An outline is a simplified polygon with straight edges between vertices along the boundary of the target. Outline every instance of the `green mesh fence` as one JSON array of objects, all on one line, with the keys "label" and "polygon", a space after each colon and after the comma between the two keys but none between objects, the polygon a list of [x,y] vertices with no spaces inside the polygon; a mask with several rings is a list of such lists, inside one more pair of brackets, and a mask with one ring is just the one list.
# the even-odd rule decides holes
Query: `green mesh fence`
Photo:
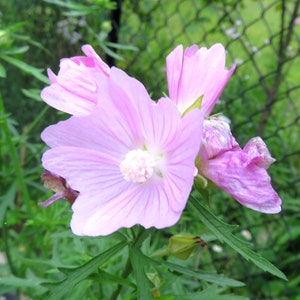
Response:
[{"label": "green mesh fence", "polygon": [[215,211],[228,222],[239,225],[245,238],[249,239],[255,249],[286,273],[289,282],[280,281],[262,272],[226,248],[222,249],[209,244],[211,255],[211,263],[218,272],[246,282],[246,292],[241,290],[241,294],[246,293],[250,299],[298,299],[298,291],[300,260],[299,249],[300,237],[299,214],[300,174],[299,170],[300,162],[300,59],[299,55],[300,41],[299,1],[274,1],[270,0],[248,1],[202,1],[182,0],[150,1],[127,0],[122,2],[121,21],[119,28],[119,43],[137,46],[138,52],[121,52],[125,60],[117,64],[145,84],[154,99],[161,97],[163,92],[167,92],[165,73],[165,56],[178,44],[188,45],[210,46],[217,42],[222,42],[228,51],[227,60],[228,68],[235,60],[238,65],[236,72],[231,79],[214,111],[223,113],[230,119],[233,133],[242,147],[252,136],[261,135],[266,142],[271,153],[278,161],[269,169],[274,186],[283,200],[283,212],[278,215],[265,215],[253,212],[240,206],[224,193],[218,192],[213,196],[211,201],[216,203]]}]

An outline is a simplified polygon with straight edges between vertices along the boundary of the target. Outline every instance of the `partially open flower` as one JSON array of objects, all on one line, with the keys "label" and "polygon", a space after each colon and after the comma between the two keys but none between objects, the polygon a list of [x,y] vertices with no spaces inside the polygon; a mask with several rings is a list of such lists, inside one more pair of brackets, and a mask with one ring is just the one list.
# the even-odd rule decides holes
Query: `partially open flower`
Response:
[{"label": "partially open flower", "polygon": [[177,46],[167,57],[166,63],[169,97],[175,103],[182,114],[186,111],[200,98],[202,98],[201,108],[206,118],[209,115],[235,69],[235,63],[229,71],[225,67],[226,52],[223,46],[217,43],[208,49],[204,47],[200,48],[196,45],[189,47],[184,50],[182,45]]},{"label": "partially open flower", "polygon": [[50,86],[44,88],[41,93],[42,99],[49,105],[61,111],[78,116],[89,114],[97,104],[97,96],[99,85],[99,78],[109,76],[110,68],[96,53],[90,45],[84,45],[82,49],[86,56],[79,56],[61,59],[60,68],[58,75],[56,75],[48,68],[48,74],[51,84]]},{"label": "partially open flower", "polygon": [[252,138],[242,150],[231,134],[229,125],[227,126],[222,120],[214,119],[213,121],[205,120],[203,129],[202,144],[199,155],[200,159],[198,166],[199,173],[230,194],[241,204],[254,210],[266,213],[278,213],[281,209],[281,200],[276,192],[273,188],[270,182],[271,179],[266,170],[270,164],[275,161],[271,156],[266,145],[260,137]]}]

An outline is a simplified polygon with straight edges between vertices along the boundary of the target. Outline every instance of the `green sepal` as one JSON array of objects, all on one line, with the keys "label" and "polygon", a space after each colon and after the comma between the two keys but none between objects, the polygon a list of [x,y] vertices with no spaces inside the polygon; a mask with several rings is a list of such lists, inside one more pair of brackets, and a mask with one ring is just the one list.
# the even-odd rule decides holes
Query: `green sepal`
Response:
[{"label": "green sepal", "polygon": [[201,96],[195,100],[196,101],[183,112],[182,117],[186,115],[189,112],[194,109],[200,109],[202,104],[203,95]]}]

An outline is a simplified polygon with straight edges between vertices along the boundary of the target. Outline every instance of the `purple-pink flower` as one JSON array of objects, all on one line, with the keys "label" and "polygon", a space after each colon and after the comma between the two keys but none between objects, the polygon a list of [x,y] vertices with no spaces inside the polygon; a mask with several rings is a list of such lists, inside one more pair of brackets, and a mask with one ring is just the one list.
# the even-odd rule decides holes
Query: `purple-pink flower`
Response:
[{"label": "purple-pink flower", "polygon": [[266,145],[260,137],[251,138],[243,149],[240,148],[231,133],[229,125],[226,121],[215,118],[204,121],[202,143],[199,154],[200,158],[200,162],[198,166],[199,173],[210,180],[222,189],[230,194],[241,204],[251,209],[265,213],[277,213],[281,211],[281,199],[273,188],[270,181],[270,177],[267,172],[267,168],[275,161],[271,156]]},{"label": "purple-pink flower", "polygon": [[49,105],[61,111],[77,116],[86,115],[93,111],[94,107],[98,105],[97,98],[98,89],[101,88],[101,77],[105,77],[109,76],[110,68],[96,53],[90,45],[84,45],[82,49],[86,56],[78,56],[70,58],[65,58],[61,60],[59,73],[56,75],[48,68],[48,75],[51,85],[43,89],[41,93],[42,99]]},{"label": "purple-pink flower", "polygon": [[184,51],[182,45],[176,47],[168,56],[166,62],[167,77],[168,81],[169,98],[175,103],[182,114],[196,107],[200,108],[207,120],[204,120],[201,147],[199,153],[200,161],[198,165],[199,174],[205,177],[230,194],[243,205],[258,211],[266,213],[278,213],[281,209],[281,200],[271,185],[269,176],[266,170],[274,160],[271,156],[263,140],[258,137],[251,139],[242,150],[232,134],[228,122],[219,118],[209,117],[220,95],[235,69],[235,64],[227,71],[225,67],[226,53],[224,47],[220,44],[216,44],[209,48],[199,48],[195,44]]},{"label": "purple-pink flower", "polygon": [[276,213],[280,211],[281,200],[271,185],[267,169],[274,161],[265,144],[259,137],[251,139],[242,150],[231,133],[229,122],[224,118],[209,116],[224,87],[235,69],[234,64],[229,71],[225,67],[225,48],[220,44],[216,44],[209,49],[192,46],[183,51],[183,46],[176,47],[167,58],[167,73],[169,97],[164,97],[156,103],[152,101],[144,86],[136,80],[117,68],[109,68],[88,44],[82,47],[83,51],[86,55],[61,60],[58,76],[48,70],[51,85],[43,89],[41,96],[45,102],[57,109],[73,115],[67,120],[46,128],[42,134],[42,138],[50,148],[43,156],[42,161],[44,167],[47,171],[44,175],[45,185],[57,193],[41,205],[48,206],[62,197],[66,198],[71,202],[73,213],[71,224],[72,231],[78,235],[96,236],[109,234],[123,227],[129,228],[138,223],[146,228],[152,227],[161,228],[168,227],[176,223],[180,217],[188,199],[197,170],[200,175],[208,179],[227,192],[243,205],[265,213]]},{"label": "purple-pink flower", "polygon": [[235,63],[229,71],[225,67],[226,53],[224,47],[220,44],[216,44],[208,49],[204,47],[199,49],[197,45],[193,45],[184,50],[182,45],[177,46],[167,57],[166,62],[166,68],[169,94],[169,98],[173,100],[182,114],[190,108],[194,104],[196,100],[202,97],[201,109],[206,117],[210,114],[214,106],[235,69]]},{"label": "purple-pink flower", "polygon": [[111,68],[109,77],[101,76],[101,88],[98,92],[97,100],[103,101],[103,105],[96,106],[88,116],[73,116],[69,119],[46,128],[42,134],[42,139],[52,148],[43,155],[42,161],[44,168],[64,178],[72,190],[79,191],[78,196],[72,206],[73,214],[71,224],[72,231],[78,235],[96,236],[109,234],[123,227],[130,227],[136,224],[140,224],[146,228],[152,227],[161,228],[171,226],[177,222],[185,206],[193,184],[194,176],[196,172],[195,159],[199,150],[202,131],[203,116],[201,110],[194,110],[182,117],[174,103],[168,99],[162,99],[157,103],[153,102],[142,84],[127,75],[119,69]]}]

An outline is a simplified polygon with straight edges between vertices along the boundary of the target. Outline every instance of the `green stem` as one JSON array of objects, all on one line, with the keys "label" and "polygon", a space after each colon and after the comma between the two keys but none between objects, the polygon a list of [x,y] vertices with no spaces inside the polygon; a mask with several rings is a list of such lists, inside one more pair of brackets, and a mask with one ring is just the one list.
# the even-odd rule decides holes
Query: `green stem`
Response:
[{"label": "green stem", "polygon": [[[152,234],[155,229],[152,228],[148,230],[146,230],[141,226],[139,226],[136,234],[134,231],[134,239],[130,247],[131,248],[140,248],[142,244],[149,235]],[[131,261],[129,256],[128,258],[125,267],[125,268],[121,276],[124,279],[126,279],[132,271],[133,271]],[[111,300],[116,300],[122,288],[122,286],[120,283],[117,287],[117,288],[113,293],[110,299]]]},{"label": "green stem", "polygon": [[32,129],[38,124],[47,112],[49,110],[49,106],[46,106],[34,120],[26,129],[22,134],[23,137],[27,136]]},{"label": "green stem", "polygon": [[[18,277],[18,274],[13,262],[11,255],[10,249],[8,241],[9,239],[7,226],[6,217],[6,213],[5,211],[2,226],[2,235],[4,243],[4,250],[6,255],[7,263],[11,272],[14,276]],[[18,300],[20,296],[20,290],[18,287],[16,290],[16,299]]]},{"label": "green stem", "polygon": [[[130,259],[128,258],[126,263],[124,271],[122,273],[121,277],[124,279],[126,279],[132,271],[132,267]],[[110,300],[115,300],[117,299],[122,288],[122,286],[123,285],[119,284],[116,289],[111,296]]]},{"label": "green stem", "polygon": [[153,228],[147,230],[140,226],[138,232],[136,236],[136,238],[133,242],[131,246],[131,248],[140,248],[142,244],[149,235],[153,233],[155,229]]},{"label": "green stem", "polygon": [[18,184],[21,190],[27,210],[28,213],[32,212],[31,211],[30,196],[23,176],[22,167],[20,163],[18,155],[17,150],[13,142],[11,134],[9,128],[7,120],[6,113],[4,105],[1,94],[0,95],[0,114],[2,115],[2,119],[0,119],[1,126],[2,126],[7,145],[8,145],[9,152],[11,156]]}]

